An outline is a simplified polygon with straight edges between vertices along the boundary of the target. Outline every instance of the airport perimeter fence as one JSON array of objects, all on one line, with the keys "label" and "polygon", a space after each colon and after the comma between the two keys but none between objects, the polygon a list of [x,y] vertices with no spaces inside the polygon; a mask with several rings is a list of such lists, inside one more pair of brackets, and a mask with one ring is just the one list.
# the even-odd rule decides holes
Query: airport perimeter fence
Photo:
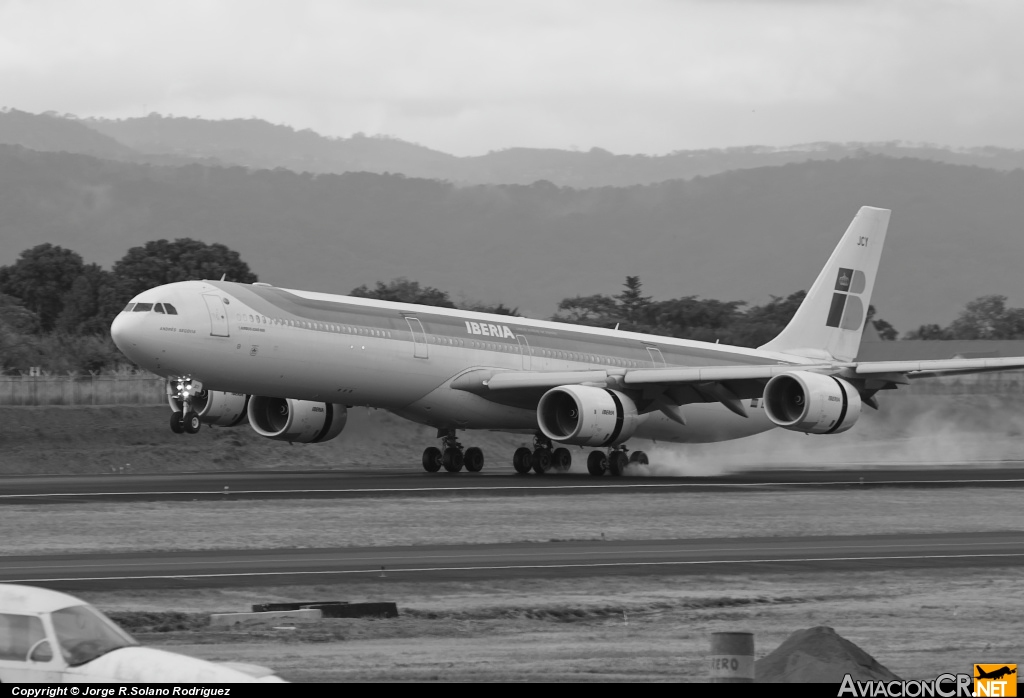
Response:
[{"label": "airport perimeter fence", "polygon": [[76,376],[0,376],[0,406],[153,405],[166,404],[165,380],[157,375],[146,374],[107,374]]},{"label": "airport perimeter fence", "polygon": [[[80,376],[0,376],[0,406],[163,405],[166,401],[164,378],[150,374],[109,374]],[[894,393],[887,393],[885,397],[902,394],[923,395],[1024,394],[1024,371],[970,375],[914,381],[911,386],[904,386]]]}]

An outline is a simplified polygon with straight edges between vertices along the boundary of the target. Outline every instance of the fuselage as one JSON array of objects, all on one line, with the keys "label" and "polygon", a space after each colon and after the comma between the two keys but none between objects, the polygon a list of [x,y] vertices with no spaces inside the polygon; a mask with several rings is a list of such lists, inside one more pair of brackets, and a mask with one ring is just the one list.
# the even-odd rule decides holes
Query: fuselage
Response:
[{"label": "fuselage", "polygon": [[[190,376],[211,390],[387,409],[410,420],[441,428],[537,431],[536,405],[506,400],[499,402],[450,386],[462,375],[482,368],[503,371],[568,371],[602,369],[611,372],[642,368],[769,364],[800,365],[799,357],[745,348],[476,312],[220,281],[186,281],[153,288],[138,295],[115,320],[110,331],[119,349],[138,365],[165,377]],[[676,442],[716,441],[754,434],[774,427],[754,399],[745,419],[715,402],[687,405],[685,426],[656,411],[644,415],[635,437]]]}]

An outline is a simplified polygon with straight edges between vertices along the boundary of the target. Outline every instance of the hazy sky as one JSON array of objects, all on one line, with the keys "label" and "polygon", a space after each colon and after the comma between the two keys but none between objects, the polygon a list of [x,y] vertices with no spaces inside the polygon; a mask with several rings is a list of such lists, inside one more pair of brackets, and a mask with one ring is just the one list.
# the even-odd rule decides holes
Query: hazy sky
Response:
[{"label": "hazy sky", "polygon": [[213,118],[256,117],[337,136],[384,133],[464,156],[513,146],[603,148],[617,152],[665,153],[673,150],[755,144],[781,145],[819,141],[903,141],[1024,148],[1024,0],[293,0],[275,2],[252,0],[0,0],[0,105],[33,112],[52,110],[86,116],[128,117],[152,112]]}]

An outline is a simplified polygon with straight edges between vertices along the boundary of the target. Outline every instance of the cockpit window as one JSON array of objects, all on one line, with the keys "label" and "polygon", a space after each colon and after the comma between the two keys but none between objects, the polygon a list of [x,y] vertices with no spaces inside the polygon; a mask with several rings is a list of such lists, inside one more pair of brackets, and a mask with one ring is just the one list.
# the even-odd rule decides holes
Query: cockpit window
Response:
[{"label": "cockpit window", "polygon": [[51,617],[61,651],[68,664],[72,666],[82,665],[114,650],[124,647],[138,645],[136,641],[107,618],[90,606],[83,605],[70,607],[54,612]]},{"label": "cockpit window", "polygon": [[147,312],[151,311],[153,307],[153,303],[137,303],[134,308],[132,312]]},{"label": "cockpit window", "polygon": [[158,303],[154,305],[154,310],[155,312],[163,314],[164,312],[164,308],[163,304],[159,303]]},{"label": "cockpit window", "polygon": [[163,304],[167,314],[172,315],[178,315],[177,311],[174,306],[168,303]]},{"label": "cockpit window", "polygon": [[135,303],[128,303],[124,309],[123,312],[131,312],[134,307]]}]

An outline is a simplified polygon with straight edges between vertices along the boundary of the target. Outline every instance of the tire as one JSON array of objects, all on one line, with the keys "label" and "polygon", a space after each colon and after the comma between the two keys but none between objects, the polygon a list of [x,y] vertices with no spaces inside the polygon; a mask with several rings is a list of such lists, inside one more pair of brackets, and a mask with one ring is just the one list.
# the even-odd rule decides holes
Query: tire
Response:
[{"label": "tire", "polygon": [[521,447],[515,451],[513,458],[513,465],[516,472],[521,475],[528,474],[532,468],[533,455],[529,448]]},{"label": "tire", "polygon": [[173,432],[177,434],[184,433],[185,429],[183,415],[179,410],[172,413],[170,420],[170,427]]},{"label": "tire", "polygon": [[484,465],[484,455],[482,449],[475,447],[470,447],[464,454],[463,460],[466,470],[470,472],[480,472]]},{"label": "tire", "polygon": [[649,465],[649,461],[648,457],[646,453],[642,451],[633,451],[629,457],[629,464]]},{"label": "tire", "polygon": [[557,448],[553,453],[552,459],[554,471],[561,473],[568,472],[571,467],[572,459],[570,451],[565,448]]},{"label": "tire", "polygon": [[433,446],[425,449],[422,458],[422,464],[425,471],[433,473],[439,471],[441,467],[441,450]]},{"label": "tire", "polygon": [[603,476],[608,468],[608,460],[606,455],[600,451],[593,451],[588,455],[587,467],[588,471],[591,476]]},{"label": "tire", "polygon": [[623,451],[613,451],[608,458],[608,470],[613,477],[621,476],[629,462],[628,457]]},{"label": "tire", "polygon": [[197,413],[191,411],[187,413],[183,417],[185,431],[190,434],[195,434],[199,432],[201,427],[201,421]]},{"label": "tire", "polygon": [[540,475],[546,474],[552,467],[553,462],[551,449],[541,447],[536,449],[533,453],[532,463],[534,472]]},{"label": "tire", "polygon": [[455,473],[461,471],[463,467],[463,454],[458,448],[447,448],[443,453],[441,461],[442,465],[447,472]]}]

